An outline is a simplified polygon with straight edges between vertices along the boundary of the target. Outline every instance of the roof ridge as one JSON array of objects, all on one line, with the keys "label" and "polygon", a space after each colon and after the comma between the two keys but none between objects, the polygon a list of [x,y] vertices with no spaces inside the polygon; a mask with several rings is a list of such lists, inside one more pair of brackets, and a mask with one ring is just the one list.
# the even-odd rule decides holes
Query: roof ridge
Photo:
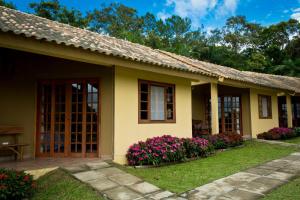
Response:
[{"label": "roof ridge", "polygon": [[0,31],[9,32],[29,38],[33,38],[37,40],[44,40],[47,42],[54,42],[59,45],[64,45],[100,53],[105,55],[112,56],[145,64],[150,64],[154,66],[158,66],[169,69],[210,76],[211,77],[223,77],[227,79],[249,83],[267,87],[300,92],[300,78],[284,76],[265,74],[261,73],[257,74],[239,70],[229,67],[207,62],[166,51],[152,48],[138,43],[134,43],[127,40],[117,38],[101,33],[94,32],[88,29],[84,29],[44,18],[33,14],[7,8],[0,5]]},{"label": "roof ridge", "polygon": [[[158,52],[162,53],[179,61],[189,65],[190,66],[194,68],[203,70],[208,73],[211,74],[212,74],[210,71],[203,68],[200,68],[192,63],[187,62],[172,55],[175,54],[167,51],[166,51],[158,49],[155,50],[160,51]],[[215,76],[219,76],[220,75],[214,74]],[[176,53],[176,56],[181,56],[183,55],[177,55]],[[182,56],[187,58],[189,57],[184,56]]]},{"label": "roof ridge", "polygon": [[48,22],[53,23],[59,25],[65,26],[72,29],[76,29],[80,31],[85,31],[91,33],[91,34],[106,38],[112,38],[116,40],[124,42],[135,45],[145,48],[151,49],[152,50],[156,50],[150,47],[129,41],[125,39],[117,38],[113,36],[108,35],[101,33],[95,32],[85,28],[81,28],[70,25],[71,24],[64,23],[49,19],[36,15],[18,10],[9,8],[4,6],[0,6],[0,8],[2,8],[6,10],[10,10],[12,12],[18,13],[23,15],[27,15],[33,17],[48,21]]}]

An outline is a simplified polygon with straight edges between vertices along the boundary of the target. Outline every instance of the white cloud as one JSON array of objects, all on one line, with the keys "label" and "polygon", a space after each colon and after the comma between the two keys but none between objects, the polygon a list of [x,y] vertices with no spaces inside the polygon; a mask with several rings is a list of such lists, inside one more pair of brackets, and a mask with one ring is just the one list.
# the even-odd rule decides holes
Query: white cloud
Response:
[{"label": "white cloud", "polygon": [[289,12],[290,11],[287,9],[282,12],[285,14]]},{"label": "white cloud", "polygon": [[293,12],[300,12],[300,8],[295,8],[297,9],[293,9]]},{"label": "white cloud", "polygon": [[[229,15],[233,15],[236,11],[239,0],[166,0],[166,2],[165,6],[170,7],[171,9],[172,14],[174,14],[178,15],[182,17],[188,17],[192,20],[193,26],[199,26],[200,24],[200,20],[208,15],[219,17],[224,17]],[[159,17],[163,16],[164,18],[166,15],[166,11],[161,11],[163,12],[159,12],[157,16]]]},{"label": "white cloud", "polygon": [[293,13],[291,16],[291,18],[298,20],[300,23],[300,12],[296,13]]},{"label": "white cloud", "polygon": [[157,17],[163,20],[164,20],[170,17],[171,15],[165,12],[167,11],[164,10],[162,11],[157,13]]},{"label": "white cloud", "polygon": [[237,8],[238,0],[224,0],[224,1],[219,7],[216,13],[216,16],[221,17],[222,17],[230,15],[234,15],[235,12]]},{"label": "white cloud", "polygon": [[298,20],[300,23],[300,8],[296,8],[298,9],[294,9],[293,12],[294,12],[291,16],[291,18]]}]

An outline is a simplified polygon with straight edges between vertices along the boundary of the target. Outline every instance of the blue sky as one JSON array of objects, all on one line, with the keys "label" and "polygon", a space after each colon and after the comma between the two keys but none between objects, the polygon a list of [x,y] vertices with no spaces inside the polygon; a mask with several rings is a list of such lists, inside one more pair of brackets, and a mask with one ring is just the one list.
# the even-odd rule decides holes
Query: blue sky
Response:
[{"label": "blue sky", "polygon": [[[84,12],[95,8],[99,8],[101,4],[105,3],[108,4],[112,2],[118,2],[137,9],[140,15],[150,12],[163,19],[173,14],[179,15],[182,17],[188,17],[192,19],[194,28],[203,24],[206,29],[210,29],[223,26],[228,17],[236,15],[245,15],[249,21],[259,23],[264,25],[268,25],[292,18],[298,19],[300,22],[300,0],[121,0],[117,1],[109,0],[59,0],[64,5],[78,9]],[[28,3],[40,0],[11,0],[16,5],[18,9],[29,12]]]}]

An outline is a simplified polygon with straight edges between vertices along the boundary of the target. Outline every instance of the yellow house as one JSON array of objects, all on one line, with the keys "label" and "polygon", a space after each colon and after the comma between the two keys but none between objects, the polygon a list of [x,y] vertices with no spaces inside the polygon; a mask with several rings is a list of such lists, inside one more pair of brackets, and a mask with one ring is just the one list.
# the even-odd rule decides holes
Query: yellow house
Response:
[{"label": "yellow house", "polygon": [[21,141],[30,145],[25,152],[25,157],[100,157],[104,159],[111,159],[119,163],[126,163],[125,153],[131,144],[150,137],[168,134],[180,137],[192,137],[194,127],[200,124],[209,134],[224,133],[235,133],[250,138],[255,138],[257,134],[279,126],[291,127],[300,125],[300,79],[296,78],[239,71],[231,68],[215,65],[147,47],[111,37],[102,35],[3,7],[0,8],[0,125],[22,126],[25,133],[19,137]]}]

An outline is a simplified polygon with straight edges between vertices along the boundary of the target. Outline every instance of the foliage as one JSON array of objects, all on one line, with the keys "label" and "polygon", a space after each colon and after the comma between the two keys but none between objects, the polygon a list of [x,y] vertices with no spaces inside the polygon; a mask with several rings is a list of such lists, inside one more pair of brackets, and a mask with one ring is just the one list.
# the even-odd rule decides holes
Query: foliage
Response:
[{"label": "foliage", "polygon": [[296,127],[295,126],[294,131],[296,135],[296,136],[300,136],[300,127]]},{"label": "foliage", "polygon": [[[99,8],[83,13],[79,10],[61,5],[58,0],[42,0],[39,2],[35,2],[28,4],[33,14],[74,26],[105,34],[158,49],[164,50],[201,60],[243,70],[291,76],[300,76],[300,36],[300,23],[296,20],[292,19],[268,26],[250,22],[243,16],[237,16],[228,18],[224,26],[208,32],[204,27],[192,27],[190,19],[174,15],[169,17],[164,20],[158,19],[151,13],[147,13],[144,15],[139,15],[136,9],[128,7],[120,3],[102,4]],[[14,7],[13,4],[0,0],[0,5],[4,5],[10,7]]]},{"label": "foliage", "polygon": [[186,138],[182,139],[183,141],[183,145],[185,150],[185,154],[187,158],[204,157],[205,157],[211,154],[214,150],[213,146],[210,144],[208,140],[201,138],[198,137],[194,138]]},{"label": "foliage", "polygon": [[38,3],[34,2],[29,4],[29,7],[33,10],[36,15],[49,19],[56,21],[57,21],[68,24],[73,26],[82,28],[86,28],[88,24],[88,20],[85,16],[84,18],[82,14],[80,11],[73,8],[72,9],[68,9],[67,7],[60,5],[59,1],[57,0],[50,0],[46,1],[42,0]]},{"label": "foliage", "polygon": [[297,178],[292,180],[288,183],[287,183],[282,186],[277,188],[266,195],[262,200],[292,200],[299,199],[300,197],[300,179],[299,177]]},{"label": "foliage", "polygon": [[26,198],[31,197],[33,193],[36,186],[32,176],[22,171],[17,171],[9,169],[4,168],[0,168],[0,199],[6,200],[12,199],[19,200]]},{"label": "foliage", "polygon": [[180,194],[216,180],[253,167],[271,160],[277,159],[281,157],[289,155],[293,152],[297,151],[297,147],[274,145],[252,141],[245,141],[243,148],[233,148],[226,151],[217,151],[214,156],[210,156],[204,159],[198,159],[193,161],[156,168],[131,168],[119,166],[122,169],[136,176],[165,190],[178,193]]},{"label": "foliage", "polygon": [[190,138],[180,138],[174,137],[167,135],[165,135],[161,137],[155,137],[147,139],[145,142],[141,141],[129,147],[128,151],[126,155],[129,165],[160,165],[161,163],[176,162],[182,161],[188,158],[201,157],[206,156],[213,151],[209,143],[206,139],[198,138],[188,139]]},{"label": "foliage", "polygon": [[2,6],[7,7],[12,9],[16,9],[16,7],[12,2],[8,2],[4,0],[0,0],[0,6]]},{"label": "foliage", "polygon": [[297,136],[297,134],[293,129],[289,128],[275,128],[271,129],[267,132],[262,133],[257,135],[258,140],[259,139],[274,140],[282,140],[292,138]]},{"label": "foliage", "polygon": [[33,196],[30,200],[86,200],[107,200],[103,197],[99,193],[89,186],[72,177],[69,173],[59,168],[52,171],[41,177],[36,181],[38,186]]},{"label": "foliage", "polygon": [[225,148],[238,146],[243,144],[243,137],[239,134],[217,134],[213,135],[205,136],[214,147],[216,149],[225,149]]}]

